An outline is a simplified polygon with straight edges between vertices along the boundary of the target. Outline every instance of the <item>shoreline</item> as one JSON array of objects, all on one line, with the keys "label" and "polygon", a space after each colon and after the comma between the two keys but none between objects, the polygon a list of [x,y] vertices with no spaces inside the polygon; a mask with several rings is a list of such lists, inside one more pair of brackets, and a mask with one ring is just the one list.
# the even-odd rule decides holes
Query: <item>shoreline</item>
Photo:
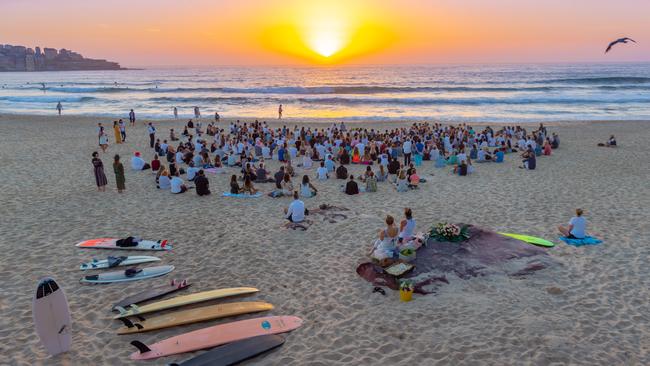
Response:
[{"label": "shoreline", "polygon": [[[367,119],[358,119],[349,120],[345,118],[317,118],[309,117],[305,118],[293,117],[284,118],[280,120],[276,118],[242,117],[221,117],[219,124],[234,122],[238,120],[242,122],[253,122],[257,120],[261,122],[267,122],[269,126],[298,125],[306,124],[306,126],[328,127],[335,123],[344,122],[350,126],[358,127],[361,125],[370,128],[390,128],[426,122],[430,124],[437,123],[445,125],[454,125],[465,124],[471,126],[527,126],[543,124],[550,127],[564,127],[582,125],[599,125],[635,123],[650,123],[650,120],[641,119],[629,120],[570,120],[502,122],[496,121],[443,121],[432,118],[428,119],[412,118],[387,119],[383,120]],[[128,121],[128,111],[122,116],[109,117],[105,115],[68,115],[64,114],[60,116],[54,114],[50,115],[13,113],[0,112],[0,122],[14,120],[18,121],[28,119],[32,120],[63,119],[71,122],[76,121],[91,120],[104,123],[111,122],[121,119]],[[136,111],[137,123],[150,122],[165,124],[176,123],[184,124],[189,120],[198,121],[194,117],[164,118],[139,118]],[[215,123],[214,118],[210,116],[197,119],[205,124]]]}]

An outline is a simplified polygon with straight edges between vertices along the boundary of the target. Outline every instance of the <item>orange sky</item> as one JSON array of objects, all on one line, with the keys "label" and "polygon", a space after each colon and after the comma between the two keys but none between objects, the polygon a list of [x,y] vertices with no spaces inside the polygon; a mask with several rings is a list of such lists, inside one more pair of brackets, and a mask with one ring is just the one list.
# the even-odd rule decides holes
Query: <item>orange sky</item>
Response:
[{"label": "orange sky", "polygon": [[[543,1],[503,0],[247,0],[232,1],[198,0],[122,0],[100,1],[76,0],[0,0],[0,43],[67,48],[80,52],[88,57],[107,58],[127,66],[164,65],[319,64],[402,64],[498,62],[650,61],[650,0],[547,0]],[[635,45],[622,45],[606,56],[602,53],[608,42],[620,36],[630,36],[640,42]]]}]

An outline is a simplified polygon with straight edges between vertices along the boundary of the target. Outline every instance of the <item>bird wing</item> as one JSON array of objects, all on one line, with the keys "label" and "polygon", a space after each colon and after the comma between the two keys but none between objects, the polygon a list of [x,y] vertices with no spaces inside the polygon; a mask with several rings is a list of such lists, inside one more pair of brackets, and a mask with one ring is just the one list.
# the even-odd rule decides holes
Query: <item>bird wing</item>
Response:
[{"label": "bird wing", "polygon": [[625,40],[627,40],[631,41],[635,43],[638,43],[636,41],[630,38],[626,37]]},{"label": "bird wing", "polygon": [[608,53],[615,44],[618,43],[618,39],[617,41],[614,41],[609,44],[605,52],[606,53]]}]

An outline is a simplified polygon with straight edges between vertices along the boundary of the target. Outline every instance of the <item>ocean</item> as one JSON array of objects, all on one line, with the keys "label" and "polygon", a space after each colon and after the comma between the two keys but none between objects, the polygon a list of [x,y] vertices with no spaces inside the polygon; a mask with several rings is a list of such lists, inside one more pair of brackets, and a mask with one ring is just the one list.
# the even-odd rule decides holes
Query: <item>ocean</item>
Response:
[{"label": "ocean", "polygon": [[277,119],[278,104],[283,104],[285,119],[330,118],[338,120],[383,120],[416,119],[432,121],[470,121],[519,122],[588,120],[650,120],[650,63],[627,63],[623,64],[539,64],[323,67],[195,67],[155,68],[140,70],[112,71],[0,73],[0,113],[55,114],[55,106],[60,100],[66,115],[96,115],[114,118],[126,116],[132,108],[140,118],[171,118],[173,106],[178,108],[180,118],[192,118],[194,105],[200,107],[202,115],[212,117],[217,110],[222,117]]}]

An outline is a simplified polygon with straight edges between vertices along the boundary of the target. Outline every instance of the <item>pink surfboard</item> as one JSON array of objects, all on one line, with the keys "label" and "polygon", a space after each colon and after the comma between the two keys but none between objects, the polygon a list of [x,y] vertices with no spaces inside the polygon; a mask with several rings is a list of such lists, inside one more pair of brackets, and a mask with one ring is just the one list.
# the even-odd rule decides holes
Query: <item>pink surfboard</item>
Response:
[{"label": "pink surfboard", "polygon": [[130,250],[151,250],[155,251],[172,250],[172,245],[166,240],[155,241],[147,240],[142,240],[135,245],[126,247],[117,245],[118,238],[99,238],[97,239],[93,239],[80,242],[76,246],[80,248],[107,249]]},{"label": "pink surfboard", "polygon": [[55,355],[69,350],[72,342],[71,335],[71,317],[67,300],[62,288],[52,278],[46,277],[39,282],[36,293],[33,300],[33,318],[37,333],[43,345],[50,355]]},{"label": "pink surfboard", "polygon": [[148,346],[138,341],[131,342],[139,351],[131,354],[130,358],[134,360],[145,360],[209,348],[262,335],[268,335],[288,332],[298,328],[303,324],[302,319],[294,316],[269,316],[227,323],[201,329],[176,336],[166,339]]}]

